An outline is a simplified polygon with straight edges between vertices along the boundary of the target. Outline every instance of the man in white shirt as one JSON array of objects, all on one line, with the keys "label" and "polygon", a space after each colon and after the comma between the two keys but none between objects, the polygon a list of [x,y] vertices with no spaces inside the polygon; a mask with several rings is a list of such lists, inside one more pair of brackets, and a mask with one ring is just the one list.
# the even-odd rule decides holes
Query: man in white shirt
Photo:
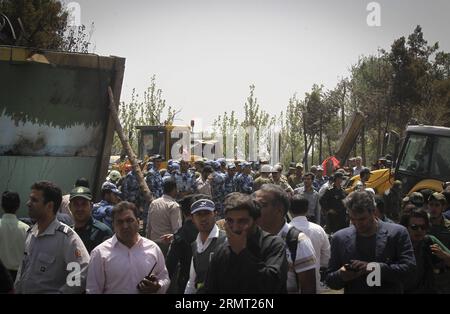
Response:
[{"label": "man in white shirt", "polygon": [[163,196],[155,200],[150,204],[147,225],[147,238],[157,243],[165,256],[169,247],[169,243],[166,239],[172,235],[180,228],[182,223],[180,205],[176,202],[175,198],[177,194],[177,186],[176,181],[172,179],[168,179],[163,182]]},{"label": "man in white shirt", "polygon": [[[290,250],[287,246],[286,252],[289,268],[287,282],[287,289],[288,293],[293,293],[312,294],[316,293],[316,261],[315,252],[311,241],[305,233],[299,232],[295,258],[291,257]],[[254,194],[256,201],[261,207],[261,216],[256,222],[263,230],[271,234],[279,236],[286,240],[287,235],[292,226],[287,224],[285,218],[290,205],[288,194],[279,186],[271,184],[265,184],[257,191]]]},{"label": "man in white shirt", "polygon": [[23,254],[25,247],[25,241],[29,227],[28,225],[18,220],[16,216],[16,213],[20,206],[20,197],[16,192],[5,191],[2,195],[1,206],[4,212],[1,220],[0,218],[0,259],[8,270],[14,282],[17,272],[21,263],[24,254]]},{"label": "man in white shirt", "polygon": [[218,228],[215,222],[216,213],[215,208],[215,204],[211,200],[205,199],[201,199],[191,204],[191,209],[192,219],[199,232],[197,236],[196,241],[192,243],[192,253],[193,255],[191,263],[189,280],[186,286],[185,294],[194,294],[199,290],[203,288],[209,264],[209,262],[214,254],[215,250],[226,241],[226,233]]},{"label": "man in white shirt", "polygon": [[129,202],[122,202],[113,207],[112,213],[112,217],[115,235],[98,246],[91,253],[91,257],[88,270],[86,292],[90,294],[111,294],[122,293],[126,294],[147,293],[156,293],[160,294],[165,293],[169,286],[170,281],[163,254],[155,242],[140,236],[138,232],[139,228],[138,211],[135,205]]},{"label": "man in white shirt", "polygon": [[308,211],[308,200],[300,195],[294,195],[291,201],[290,211],[293,218],[290,224],[306,234],[310,239],[314,248],[316,257],[316,282],[317,292],[320,293],[320,268],[327,268],[330,257],[330,245],[328,237],[323,228],[319,225],[308,221],[305,216]]}]

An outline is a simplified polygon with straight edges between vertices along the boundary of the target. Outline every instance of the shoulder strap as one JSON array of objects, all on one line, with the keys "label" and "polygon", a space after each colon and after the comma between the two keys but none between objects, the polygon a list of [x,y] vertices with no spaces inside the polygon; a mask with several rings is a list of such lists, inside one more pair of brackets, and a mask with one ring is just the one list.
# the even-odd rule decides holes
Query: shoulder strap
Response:
[{"label": "shoulder strap", "polygon": [[67,235],[67,236],[71,236],[73,233],[73,231],[66,225],[61,225],[55,230],[61,232]]}]

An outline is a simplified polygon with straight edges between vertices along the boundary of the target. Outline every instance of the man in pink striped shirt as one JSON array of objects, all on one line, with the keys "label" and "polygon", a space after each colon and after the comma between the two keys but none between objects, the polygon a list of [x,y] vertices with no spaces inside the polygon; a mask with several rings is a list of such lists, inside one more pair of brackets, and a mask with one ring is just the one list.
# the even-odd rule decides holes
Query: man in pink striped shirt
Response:
[{"label": "man in pink striped shirt", "polygon": [[112,217],[115,235],[96,247],[91,253],[91,257],[89,265],[86,291],[91,294],[114,293],[123,293],[127,294],[142,293],[156,293],[160,294],[165,293],[170,283],[170,281],[166,267],[164,257],[159,247],[152,241],[146,238],[142,237],[138,234],[139,224],[137,217],[137,209],[133,203],[127,202],[121,202],[114,207],[112,211]]}]

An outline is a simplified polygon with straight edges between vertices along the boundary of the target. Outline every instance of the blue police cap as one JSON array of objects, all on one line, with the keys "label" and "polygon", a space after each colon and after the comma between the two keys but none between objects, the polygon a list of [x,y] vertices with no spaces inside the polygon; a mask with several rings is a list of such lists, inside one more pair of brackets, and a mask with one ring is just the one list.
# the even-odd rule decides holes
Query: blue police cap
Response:
[{"label": "blue police cap", "polygon": [[215,204],[213,201],[206,199],[202,199],[198,200],[191,205],[191,214],[193,214],[197,212],[202,210],[213,211],[215,210]]}]

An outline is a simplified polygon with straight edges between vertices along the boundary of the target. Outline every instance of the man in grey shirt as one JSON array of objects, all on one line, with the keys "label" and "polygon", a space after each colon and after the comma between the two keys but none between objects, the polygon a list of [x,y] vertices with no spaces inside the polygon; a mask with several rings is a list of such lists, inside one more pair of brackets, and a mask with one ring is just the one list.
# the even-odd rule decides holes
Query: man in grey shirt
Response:
[{"label": "man in grey shirt", "polygon": [[309,173],[305,174],[303,178],[304,186],[298,188],[294,190],[294,194],[301,195],[308,200],[308,211],[306,215],[307,219],[312,222],[320,224],[319,196],[318,192],[314,190],[313,185],[314,177],[315,177],[313,173],[309,172]]},{"label": "man in grey shirt", "polygon": [[29,209],[29,216],[37,222],[27,233],[24,256],[22,263],[18,271],[15,287],[16,293],[82,293],[85,289],[87,270],[89,255],[81,239],[71,228],[57,220],[56,215],[62,199],[62,194],[60,189],[52,183],[47,181],[43,181],[33,184],[27,205]]}]

